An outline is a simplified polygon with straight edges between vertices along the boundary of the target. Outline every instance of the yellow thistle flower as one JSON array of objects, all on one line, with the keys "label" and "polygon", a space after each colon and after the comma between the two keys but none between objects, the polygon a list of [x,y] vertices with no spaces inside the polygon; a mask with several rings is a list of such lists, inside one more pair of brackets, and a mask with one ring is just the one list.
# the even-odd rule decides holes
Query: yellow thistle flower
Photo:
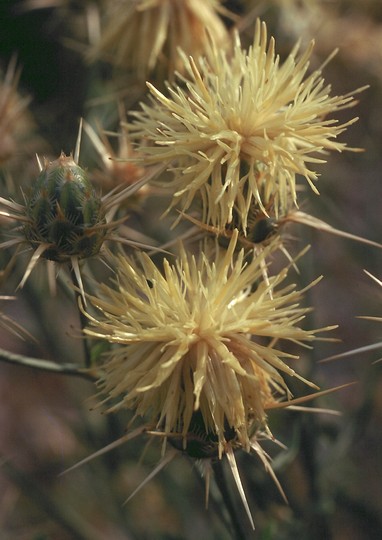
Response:
[{"label": "yellow thistle flower", "polygon": [[263,276],[263,262],[275,246],[270,246],[246,265],[243,250],[233,259],[238,236],[235,230],[227,250],[217,249],[211,263],[205,252],[198,258],[187,255],[184,248],[174,266],[165,259],[163,274],[146,254],[140,254],[137,263],[121,256],[114,261],[117,269],[116,289],[101,283],[98,296],[88,296],[91,303],[104,315],[101,319],[86,313],[92,325],[84,331],[88,335],[120,345],[112,350],[104,366],[105,374],[100,384],[107,401],[117,402],[109,407],[110,412],[127,407],[169,436],[178,436],[183,439],[183,448],[187,448],[188,440],[199,429],[216,438],[217,455],[222,456],[227,442],[232,441],[249,451],[251,432],[256,427],[267,429],[266,409],[278,399],[291,397],[281,373],[298,377],[310,385],[314,385],[303,379],[283,360],[296,358],[275,345],[277,341],[284,340],[299,344],[312,341],[319,330],[304,330],[298,326],[309,309],[298,306],[304,291],[297,291],[294,285],[279,287],[287,275],[287,269],[265,280]]},{"label": "yellow thistle flower", "polygon": [[180,67],[177,48],[181,47],[187,54],[198,54],[204,50],[207,44],[207,31],[218,44],[222,45],[227,42],[228,36],[223,23],[219,17],[219,11],[226,12],[220,5],[220,0],[120,0],[112,2],[110,7],[106,12],[106,23],[99,42],[93,49],[89,56],[93,60],[97,58],[108,59],[113,63],[124,68],[132,70],[138,78],[143,80],[156,68],[158,64],[166,66],[166,72],[171,73]]},{"label": "yellow thistle flower", "polygon": [[149,83],[151,105],[141,104],[142,111],[133,112],[134,121],[129,126],[131,136],[143,139],[138,149],[145,163],[167,163],[174,176],[166,185],[173,195],[170,207],[179,207],[183,212],[189,208],[196,195],[201,196],[204,221],[221,229],[232,221],[234,208],[242,221],[241,230],[246,231],[248,210],[254,203],[267,215],[267,205],[272,205],[276,216],[285,214],[291,204],[297,205],[296,175],[302,175],[317,194],[315,183],[318,175],[309,164],[325,161],[316,156],[327,150],[343,150],[347,146],[336,139],[356,118],[344,124],[327,118],[329,114],[354,105],[355,99],[349,95],[330,97],[330,86],[325,84],[319,69],[306,76],[313,47],[313,42],[299,58],[297,45],[282,64],[275,52],[275,44],[272,38],[267,46],[267,32],[265,24],[257,21],[253,43],[247,51],[242,49],[239,37],[236,33],[232,57],[213,42],[206,56],[194,60],[183,53],[182,57],[187,76],[181,79],[182,85],[168,84],[169,98]]}]

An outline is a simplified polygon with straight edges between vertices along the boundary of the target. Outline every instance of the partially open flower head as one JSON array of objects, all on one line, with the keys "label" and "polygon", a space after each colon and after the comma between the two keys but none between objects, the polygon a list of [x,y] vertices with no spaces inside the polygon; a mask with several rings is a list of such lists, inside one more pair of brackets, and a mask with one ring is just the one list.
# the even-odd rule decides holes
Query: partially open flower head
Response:
[{"label": "partially open flower head", "polygon": [[149,74],[159,67],[165,70],[166,76],[171,75],[175,69],[182,69],[177,49],[179,46],[188,54],[198,54],[204,50],[207,44],[207,32],[214,37],[217,44],[224,45],[228,36],[223,23],[219,16],[220,0],[113,0],[106,12],[106,21],[99,42],[91,51],[90,58],[108,59],[113,63],[133,72],[138,79],[145,80]]},{"label": "partially open flower head", "polygon": [[134,119],[129,127],[131,135],[142,141],[139,150],[145,163],[167,162],[173,173],[172,179],[165,183],[172,195],[170,206],[186,211],[197,196],[201,200],[204,221],[221,229],[232,221],[234,208],[242,221],[240,229],[245,232],[249,208],[254,204],[267,215],[267,206],[272,205],[276,217],[285,215],[291,204],[298,205],[296,185],[298,175],[303,176],[316,193],[315,182],[318,176],[311,163],[324,161],[317,156],[328,150],[342,151],[347,146],[336,139],[352,121],[342,124],[327,116],[356,103],[351,95],[330,97],[330,86],[325,84],[319,69],[307,75],[313,43],[299,56],[297,45],[283,63],[276,54],[274,40],[267,41],[266,24],[257,22],[253,43],[248,50],[243,50],[237,33],[232,54],[212,43],[205,56],[194,58],[182,55],[186,76],[177,84],[168,85],[168,98],[150,83],[151,101],[149,105],[141,104],[142,110],[133,112]]},{"label": "partially open flower head", "polygon": [[228,441],[249,451],[251,434],[258,428],[267,429],[266,409],[280,399],[290,397],[283,375],[300,377],[285,361],[295,358],[283,349],[282,343],[289,341],[300,344],[312,341],[318,331],[304,330],[299,325],[308,309],[298,305],[303,293],[296,290],[294,285],[282,285],[287,269],[265,280],[263,272],[264,259],[274,249],[270,246],[246,265],[243,250],[234,256],[238,235],[236,230],[226,251],[216,246],[214,255],[207,249],[196,259],[183,249],[174,265],[165,260],[163,274],[146,254],[141,254],[136,261],[121,257],[114,260],[117,276],[114,287],[101,284],[97,296],[89,296],[90,301],[102,314],[99,319],[87,313],[91,323],[85,334],[116,344],[104,366],[105,376],[99,383],[111,412],[127,407],[172,439],[182,440],[181,446],[193,456],[192,443],[203,434],[205,443],[213,449],[199,450],[199,457],[211,457],[211,452],[221,456]]}]

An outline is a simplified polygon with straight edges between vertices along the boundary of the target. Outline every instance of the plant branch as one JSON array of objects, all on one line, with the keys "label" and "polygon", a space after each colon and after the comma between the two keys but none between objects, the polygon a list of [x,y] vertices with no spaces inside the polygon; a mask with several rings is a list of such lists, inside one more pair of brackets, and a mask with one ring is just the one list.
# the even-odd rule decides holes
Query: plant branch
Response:
[{"label": "plant branch", "polygon": [[11,364],[50,372],[62,375],[66,375],[80,377],[93,382],[99,379],[99,374],[96,369],[87,369],[79,368],[75,365],[66,363],[60,364],[53,361],[30,357],[10,352],[0,348],[0,360]]}]

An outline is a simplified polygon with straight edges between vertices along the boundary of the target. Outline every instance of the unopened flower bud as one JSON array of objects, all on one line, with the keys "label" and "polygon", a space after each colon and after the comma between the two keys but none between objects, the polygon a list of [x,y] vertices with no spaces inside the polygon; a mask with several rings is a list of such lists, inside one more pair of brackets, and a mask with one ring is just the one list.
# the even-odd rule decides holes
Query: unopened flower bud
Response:
[{"label": "unopened flower bud", "polygon": [[47,259],[59,262],[65,262],[70,261],[72,257],[84,258],[92,256],[99,252],[106,233],[106,221],[101,199],[96,193],[89,180],[86,171],[76,164],[72,157],[62,154],[57,160],[47,163],[34,183],[26,202],[26,210],[29,221],[25,226],[25,235],[30,244],[35,248],[42,244],[50,244],[42,255]]}]

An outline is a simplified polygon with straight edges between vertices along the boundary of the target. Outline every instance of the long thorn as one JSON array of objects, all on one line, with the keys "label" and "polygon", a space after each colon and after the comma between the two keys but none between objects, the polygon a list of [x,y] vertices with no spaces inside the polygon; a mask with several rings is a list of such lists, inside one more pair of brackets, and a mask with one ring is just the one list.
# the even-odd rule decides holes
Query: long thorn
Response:
[{"label": "long thorn", "polygon": [[72,466],[62,472],[61,472],[59,476],[62,476],[97,458],[127,442],[133,439],[141,434],[145,431],[145,427],[139,427],[133,431],[121,437],[115,441],[88,456]]},{"label": "long thorn", "polygon": [[241,499],[250,522],[252,529],[255,530],[255,526],[249,506],[247,500],[238,470],[236,461],[232,447],[229,444],[226,449],[226,454],[232,473],[234,479]]},{"label": "long thorn", "polygon": [[124,505],[128,503],[149,481],[153,478],[169,463],[173,460],[178,453],[175,449],[174,451],[170,451],[165,455],[154,469],[136,489],[132,493],[129,497],[125,500]]}]

